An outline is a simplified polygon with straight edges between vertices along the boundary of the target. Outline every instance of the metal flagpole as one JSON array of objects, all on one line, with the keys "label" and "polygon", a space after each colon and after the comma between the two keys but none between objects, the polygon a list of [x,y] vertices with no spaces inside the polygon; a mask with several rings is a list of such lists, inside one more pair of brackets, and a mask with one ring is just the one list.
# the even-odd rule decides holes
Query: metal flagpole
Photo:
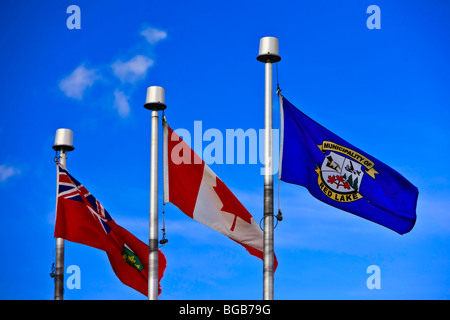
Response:
[{"label": "metal flagpole", "polygon": [[151,121],[151,153],[150,176],[150,208],[149,231],[149,256],[148,279],[148,300],[158,300],[158,144],[159,146],[158,132],[159,118],[158,111],[166,109],[165,100],[165,93],[164,88],[157,86],[152,86],[147,89],[146,103],[143,105],[147,109],[152,110]]},{"label": "metal flagpole", "polygon": [[[54,296],[54,300],[63,300],[64,286],[64,239],[60,238],[56,238],[56,245],[55,268],[54,281],[55,285]],[[56,152],[60,151],[59,162],[62,167],[66,168],[67,152],[74,150],[73,143],[73,134],[72,130],[68,129],[58,129],[56,132],[53,148]],[[58,196],[58,188],[56,191],[56,199]],[[58,175],[57,180],[58,182]]]},{"label": "metal flagpole", "polygon": [[265,37],[260,39],[259,55],[257,57],[258,61],[265,63],[265,123],[264,146],[264,245],[263,254],[264,258],[263,275],[263,296],[264,300],[274,300],[274,251],[273,218],[274,218],[273,203],[273,135],[272,131],[273,127],[273,80],[272,63],[280,61],[279,50],[279,43],[277,38],[271,37]]}]

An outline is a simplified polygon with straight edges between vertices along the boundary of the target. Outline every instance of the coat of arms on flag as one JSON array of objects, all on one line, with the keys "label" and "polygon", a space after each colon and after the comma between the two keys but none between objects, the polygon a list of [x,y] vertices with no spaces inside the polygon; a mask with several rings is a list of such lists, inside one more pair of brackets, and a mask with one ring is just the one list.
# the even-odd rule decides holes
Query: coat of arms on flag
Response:
[{"label": "coat of arms on flag", "polygon": [[[318,145],[319,149],[323,152],[325,156],[320,168],[315,169],[318,175],[318,184],[323,193],[331,199],[340,202],[350,202],[358,200],[363,197],[359,192],[360,188],[365,172],[375,180],[375,174],[379,174],[373,167],[373,161],[351,149],[329,141],[323,141],[321,145]],[[328,149],[332,150],[327,154]]]},{"label": "coat of arms on flag", "polygon": [[322,164],[321,168],[316,170],[318,173],[318,182],[321,189],[329,198],[341,202],[356,201],[362,197],[358,192],[364,173],[361,169],[361,165],[333,152],[332,152],[327,156],[326,156]]}]

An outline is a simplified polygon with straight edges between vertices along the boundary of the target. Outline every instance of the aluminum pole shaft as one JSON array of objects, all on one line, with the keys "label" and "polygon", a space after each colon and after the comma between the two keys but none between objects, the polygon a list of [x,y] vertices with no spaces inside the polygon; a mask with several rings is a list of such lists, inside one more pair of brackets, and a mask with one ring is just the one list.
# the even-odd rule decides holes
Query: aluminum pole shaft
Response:
[{"label": "aluminum pole shaft", "polygon": [[149,250],[149,259],[148,282],[148,300],[158,300],[158,132],[159,116],[157,110],[152,111],[151,126],[151,145],[150,184],[150,203]]},{"label": "aluminum pole shaft", "polygon": [[[63,300],[64,286],[64,247],[65,243],[63,238],[56,238],[55,266],[54,287],[54,300]],[[62,150],[60,154],[59,162],[63,168],[66,168],[66,163],[67,157],[66,153]],[[58,184],[57,186],[56,195],[56,200],[58,196]],[[57,177],[57,183],[58,181],[58,175]]]},{"label": "aluminum pole shaft", "polygon": [[273,222],[273,136],[272,132],[273,124],[273,93],[272,62],[265,62],[265,118],[264,151],[264,245],[263,290],[264,300],[274,300],[274,245]]}]

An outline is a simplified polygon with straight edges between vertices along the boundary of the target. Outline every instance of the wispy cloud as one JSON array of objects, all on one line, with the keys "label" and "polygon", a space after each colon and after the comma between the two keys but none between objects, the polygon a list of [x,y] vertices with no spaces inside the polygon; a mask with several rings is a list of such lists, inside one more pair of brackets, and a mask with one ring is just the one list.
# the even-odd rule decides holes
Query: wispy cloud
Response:
[{"label": "wispy cloud", "polygon": [[156,29],[151,27],[147,27],[140,33],[143,37],[144,36],[148,43],[153,44],[154,44],[166,38],[167,38],[167,34],[165,31]]},{"label": "wispy cloud", "polygon": [[90,69],[83,64],[79,66],[70,74],[60,81],[59,88],[67,97],[79,100],[83,100],[87,94],[87,90],[95,84],[100,79],[104,80],[104,84],[117,86],[115,89],[107,90],[114,93],[110,99],[112,107],[117,110],[119,116],[124,118],[130,115],[130,104],[129,99],[131,98],[133,89],[129,84],[135,84],[143,80],[147,77],[149,69],[154,65],[155,61],[151,58],[154,45],[167,37],[167,32],[165,31],[150,27],[145,27],[140,31],[141,41],[134,48],[131,56],[126,57],[125,55],[111,63],[106,63]]},{"label": "wispy cloud", "polygon": [[123,118],[127,117],[129,114],[130,110],[130,106],[128,101],[128,97],[125,94],[125,93],[117,89],[114,92],[115,101],[114,102],[114,108],[118,109],[118,114]]},{"label": "wispy cloud", "polygon": [[16,176],[14,175],[18,175],[22,172],[18,169],[10,166],[4,165],[0,165],[0,182],[4,182],[5,181],[11,177]]},{"label": "wispy cloud", "polygon": [[97,79],[101,78],[94,69],[88,69],[82,64],[75,69],[71,74],[66,77],[60,82],[59,86],[66,96],[72,98],[80,100],[82,99],[87,88],[91,87]]},{"label": "wispy cloud", "polygon": [[147,74],[148,69],[154,64],[153,60],[145,56],[141,55],[137,55],[125,62],[119,60],[113,63],[111,66],[115,75],[123,82],[134,83],[145,78]]}]

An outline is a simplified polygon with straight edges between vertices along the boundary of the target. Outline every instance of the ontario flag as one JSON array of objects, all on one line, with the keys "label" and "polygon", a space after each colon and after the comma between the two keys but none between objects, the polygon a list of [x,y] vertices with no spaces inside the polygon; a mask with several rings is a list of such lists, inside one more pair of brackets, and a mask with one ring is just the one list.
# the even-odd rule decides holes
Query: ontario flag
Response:
[{"label": "ontario flag", "polygon": [[[58,185],[56,219],[54,237],[59,238],[93,247],[105,251],[115,273],[121,282],[147,296],[148,292],[148,268],[149,246],[137,238],[132,234],[117,224],[106,210],[83,185],[74,178],[58,162],[57,166],[58,178]],[[159,282],[162,278],[166,265],[165,255],[159,250]],[[159,285],[159,294],[162,289]]]},{"label": "ontario flag", "polygon": [[416,221],[416,206],[418,195],[418,189],[399,173],[387,165],[349,143],[311,119],[295,107],[286,99],[282,96],[281,103],[281,138],[281,156],[279,176],[282,181],[304,186],[314,197],[323,202],[391,229],[400,234],[408,233],[413,227]]},{"label": "ontario flag", "polygon": [[[258,223],[224,183],[186,143],[164,121],[164,202],[174,204],[185,214],[191,218],[223,234],[243,246],[251,254],[263,260],[263,233]],[[276,256],[274,256],[274,271],[277,266]]]}]

